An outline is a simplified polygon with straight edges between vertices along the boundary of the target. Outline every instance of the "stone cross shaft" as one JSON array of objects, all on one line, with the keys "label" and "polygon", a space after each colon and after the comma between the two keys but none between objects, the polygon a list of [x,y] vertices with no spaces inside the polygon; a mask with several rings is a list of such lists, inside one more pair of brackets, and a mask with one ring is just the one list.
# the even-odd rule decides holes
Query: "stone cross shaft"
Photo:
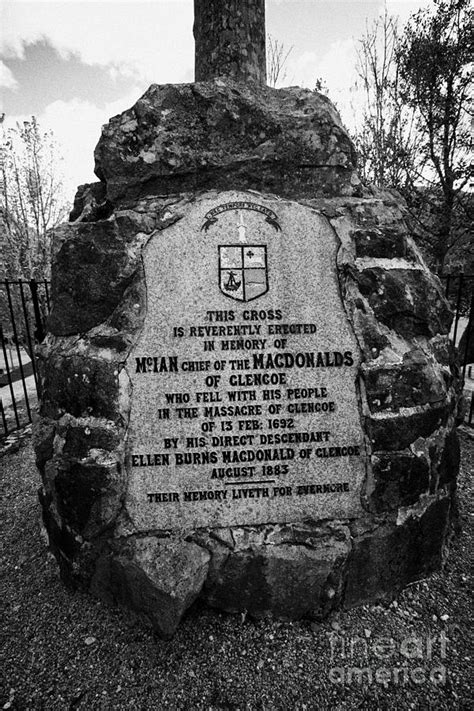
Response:
[{"label": "stone cross shaft", "polygon": [[195,81],[208,81],[220,76],[226,76],[238,81],[246,82],[250,81],[261,84],[266,84],[265,0],[194,0],[195,74]]}]

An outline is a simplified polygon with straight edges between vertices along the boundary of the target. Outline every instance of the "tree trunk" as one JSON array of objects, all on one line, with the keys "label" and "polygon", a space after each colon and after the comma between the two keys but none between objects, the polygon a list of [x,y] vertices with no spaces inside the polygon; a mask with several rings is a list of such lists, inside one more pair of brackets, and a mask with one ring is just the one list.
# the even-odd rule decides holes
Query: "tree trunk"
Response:
[{"label": "tree trunk", "polygon": [[435,254],[436,262],[436,270],[439,275],[443,272],[444,264],[447,255],[451,246],[452,221],[454,206],[454,194],[452,189],[449,185],[444,192],[444,199],[441,206],[441,212],[439,222],[439,228],[438,237]]}]

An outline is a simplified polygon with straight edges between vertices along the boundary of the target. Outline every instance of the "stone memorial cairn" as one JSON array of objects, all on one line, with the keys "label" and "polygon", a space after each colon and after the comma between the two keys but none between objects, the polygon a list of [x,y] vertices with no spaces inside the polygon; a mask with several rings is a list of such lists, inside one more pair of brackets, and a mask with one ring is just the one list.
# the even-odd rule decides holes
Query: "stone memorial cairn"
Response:
[{"label": "stone memorial cairn", "polygon": [[225,611],[284,618],[322,618],[332,610],[394,595],[401,587],[437,569],[442,562],[452,520],[459,454],[455,428],[458,374],[448,334],[452,319],[439,282],[426,268],[405,224],[403,206],[396,195],[363,186],[357,176],[355,150],[328,98],[301,88],[274,89],[266,86],[264,0],[195,0],[196,84],[152,86],[132,108],[108,121],[95,152],[97,183],[79,187],[69,224],[57,230],[52,277],[53,307],[41,356],[42,386],[41,418],[36,430],[36,455],[43,482],[40,494],[45,525],[64,580],[118,604],[152,625],[164,638],[173,634],[185,610],[198,598]]}]

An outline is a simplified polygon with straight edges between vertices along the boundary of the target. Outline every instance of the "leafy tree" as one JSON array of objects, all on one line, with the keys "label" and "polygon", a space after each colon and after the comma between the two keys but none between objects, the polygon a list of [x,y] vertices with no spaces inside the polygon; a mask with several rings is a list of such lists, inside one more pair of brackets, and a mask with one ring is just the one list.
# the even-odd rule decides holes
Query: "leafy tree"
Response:
[{"label": "leafy tree", "polygon": [[434,10],[422,10],[413,16],[402,32],[398,31],[396,20],[386,15],[369,29],[359,43],[358,60],[359,87],[364,92],[364,112],[354,137],[359,153],[361,174],[367,180],[381,187],[396,188],[407,200],[413,230],[428,259],[440,272],[448,254],[465,246],[468,232],[472,227],[472,194],[468,191],[473,168],[469,161],[472,142],[469,123],[472,119],[472,104],[473,18],[469,0],[434,0]]},{"label": "leafy tree", "polygon": [[65,219],[69,207],[65,201],[61,176],[59,152],[52,133],[42,131],[35,117],[14,128],[5,129],[4,114],[1,118],[0,151],[0,209],[6,255],[4,260],[6,276],[10,278],[45,278],[49,275],[51,230]]},{"label": "leafy tree", "polygon": [[467,231],[472,228],[472,200],[466,189],[473,175],[471,126],[473,105],[472,77],[473,59],[474,18],[470,0],[434,0],[434,14],[423,9],[411,18],[397,47],[396,54],[400,80],[400,96],[403,102],[415,112],[419,133],[418,149],[424,160],[423,179],[426,187],[423,192],[426,212],[430,213],[430,231],[433,235],[432,245],[436,267],[441,270],[448,251],[465,236]]}]

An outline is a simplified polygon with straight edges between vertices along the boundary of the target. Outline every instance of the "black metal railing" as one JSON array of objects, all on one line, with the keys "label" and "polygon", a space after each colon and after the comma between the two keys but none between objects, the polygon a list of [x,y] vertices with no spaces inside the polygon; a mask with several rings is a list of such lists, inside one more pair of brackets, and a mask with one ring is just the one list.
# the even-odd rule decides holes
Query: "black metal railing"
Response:
[{"label": "black metal railing", "polygon": [[441,277],[445,285],[445,294],[454,312],[454,318],[450,336],[454,344],[458,347],[459,355],[459,360],[463,382],[463,398],[465,402],[465,422],[472,426],[474,422],[474,275],[448,274]]},{"label": "black metal railing", "polygon": [[32,421],[40,392],[40,383],[37,370],[36,347],[44,338],[46,331],[46,318],[50,308],[50,293],[48,281],[3,280],[0,284],[0,437],[7,436]]},{"label": "black metal railing", "polygon": [[[50,286],[48,281],[0,280],[0,440],[32,421],[40,394],[40,383],[37,370],[36,347],[44,338],[46,331],[46,319],[50,309]],[[455,313],[450,337],[459,349],[461,370],[464,383],[464,398],[467,403],[465,421],[472,426],[474,421],[474,275],[451,274],[440,277],[445,285],[445,294]]]}]

